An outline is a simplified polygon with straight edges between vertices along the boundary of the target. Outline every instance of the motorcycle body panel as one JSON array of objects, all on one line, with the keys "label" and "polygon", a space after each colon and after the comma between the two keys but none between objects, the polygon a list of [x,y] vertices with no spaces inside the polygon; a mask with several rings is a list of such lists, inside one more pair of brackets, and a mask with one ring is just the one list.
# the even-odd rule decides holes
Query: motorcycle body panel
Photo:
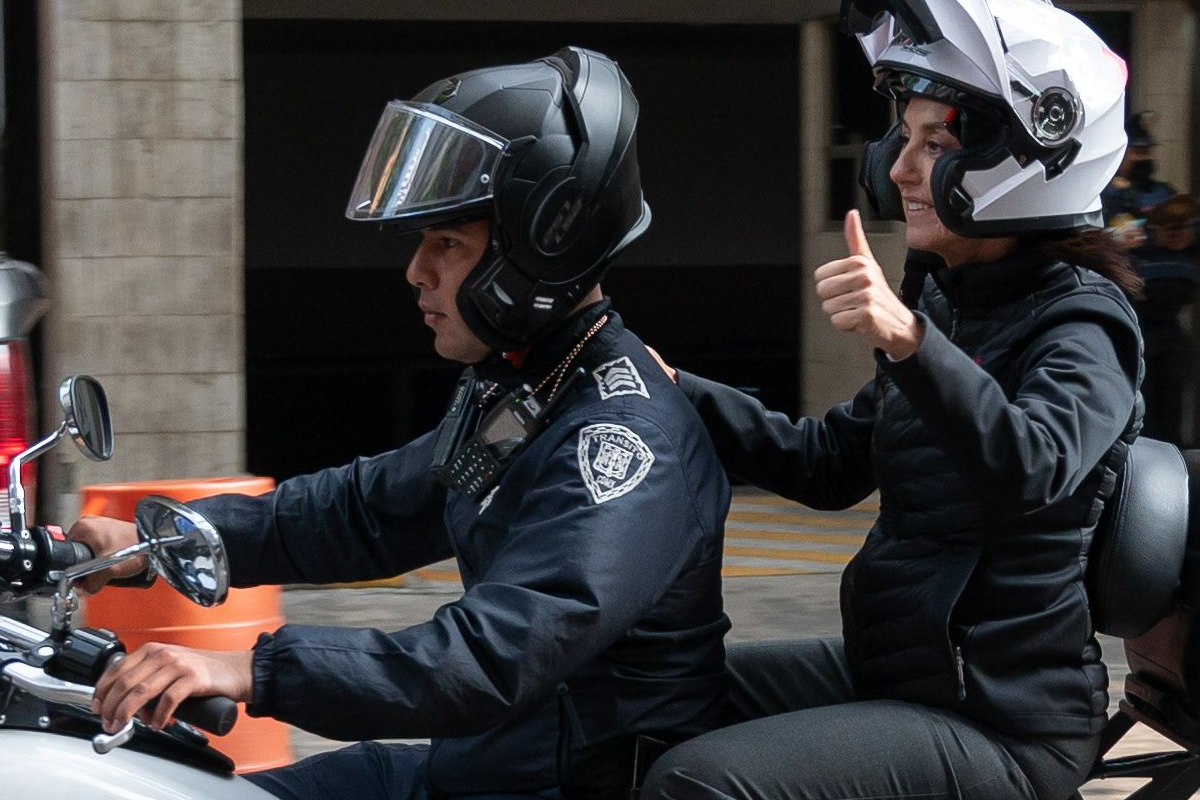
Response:
[{"label": "motorcycle body panel", "polygon": [[120,747],[104,756],[95,753],[89,740],[47,732],[11,729],[0,731],[0,786],[5,800],[156,800],[270,800],[273,796],[237,775],[222,775]]}]

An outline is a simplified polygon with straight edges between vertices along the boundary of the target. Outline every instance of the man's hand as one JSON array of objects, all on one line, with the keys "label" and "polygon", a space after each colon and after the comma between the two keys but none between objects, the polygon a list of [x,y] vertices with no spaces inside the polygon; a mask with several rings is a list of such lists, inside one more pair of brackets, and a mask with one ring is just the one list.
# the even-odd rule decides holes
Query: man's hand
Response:
[{"label": "man's hand", "polygon": [[116,733],[136,713],[153,729],[159,730],[168,722],[181,702],[190,697],[224,696],[239,702],[249,702],[252,698],[253,683],[252,662],[253,651],[221,651],[201,650],[175,645],[150,643],[110,665],[97,682],[91,710],[101,715],[105,732]]},{"label": "man's hand", "polygon": [[822,309],[829,315],[835,329],[858,332],[874,347],[879,348],[897,361],[916,352],[924,332],[919,320],[891,289],[869,247],[858,210],[851,210],[845,217],[844,233],[849,253],[848,257],[826,263],[815,270],[816,291],[822,302]]},{"label": "man's hand", "polygon": [[[129,546],[137,544],[139,540],[134,523],[105,517],[88,517],[78,519],[68,532],[68,538],[88,545],[96,557],[108,555]],[[143,556],[81,579],[78,584],[86,594],[97,593],[109,580],[137,576],[147,570],[147,558]]]}]

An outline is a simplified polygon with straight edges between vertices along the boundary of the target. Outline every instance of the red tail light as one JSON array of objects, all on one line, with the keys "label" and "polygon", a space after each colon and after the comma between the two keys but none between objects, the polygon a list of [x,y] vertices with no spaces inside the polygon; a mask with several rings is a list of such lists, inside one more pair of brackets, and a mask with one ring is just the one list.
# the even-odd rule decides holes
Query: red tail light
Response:
[{"label": "red tail light", "polygon": [[[5,491],[0,500],[0,520],[6,528],[10,524],[7,497],[9,466],[13,457],[29,447],[35,434],[35,405],[31,365],[27,342],[19,339],[0,343],[0,485]],[[32,462],[22,468],[22,479],[26,492],[26,524],[32,524],[32,502],[36,495],[36,472]]]}]

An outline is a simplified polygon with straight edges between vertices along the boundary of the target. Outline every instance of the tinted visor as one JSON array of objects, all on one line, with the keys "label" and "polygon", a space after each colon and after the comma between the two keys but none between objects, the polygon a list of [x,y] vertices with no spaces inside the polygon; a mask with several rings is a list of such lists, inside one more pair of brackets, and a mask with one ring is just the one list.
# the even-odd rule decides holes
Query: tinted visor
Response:
[{"label": "tinted visor", "polygon": [[492,180],[498,160],[509,142],[484,128],[438,106],[425,103],[394,101],[388,104],[378,124],[357,177],[345,215],[352,220],[375,221],[411,220],[423,227],[451,215],[487,205],[492,197]]},{"label": "tinted visor", "polygon": [[877,71],[875,85],[876,90],[897,100],[905,100],[911,93],[951,105],[962,105],[969,97],[966,93],[940,82],[921,75],[897,70],[881,70]]}]

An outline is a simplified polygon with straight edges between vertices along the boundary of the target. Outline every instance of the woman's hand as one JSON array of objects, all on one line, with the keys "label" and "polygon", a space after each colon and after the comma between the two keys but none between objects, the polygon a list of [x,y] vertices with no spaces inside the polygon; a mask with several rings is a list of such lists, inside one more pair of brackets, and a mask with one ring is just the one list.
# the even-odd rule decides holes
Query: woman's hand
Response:
[{"label": "woman's hand", "polygon": [[815,270],[816,291],[822,302],[822,310],[829,315],[835,329],[858,332],[874,347],[882,350],[895,360],[906,358],[917,350],[924,332],[920,321],[892,290],[869,247],[858,210],[850,210],[845,217],[844,233],[849,253],[848,257],[826,263]]},{"label": "woman's hand", "polygon": [[[105,556],[129,546],[137,544],[139,540],[135,523],[104,517],[85,516],[76,521],[68,533],[68,538],[87,545],[97,557]],[[97,592],[110,580],[135,576],[147,571],[147,558],[142,556],[81,579],[78,583],[85,593],[91,594]]]},{"label": "woman's hand", "polygon": [[105,731],[111,734],[119,731],[133,715],[138,713],[145,722],[157,731],[166,725],[181,702],[190,697],[224,696],[239,702],[249,702],[252,698],[253,682],[252,663],[253,651],[221,651],[201,650],[175,645],[150,643],[109,665],[96,684],[92,711],[101,715]]}]

